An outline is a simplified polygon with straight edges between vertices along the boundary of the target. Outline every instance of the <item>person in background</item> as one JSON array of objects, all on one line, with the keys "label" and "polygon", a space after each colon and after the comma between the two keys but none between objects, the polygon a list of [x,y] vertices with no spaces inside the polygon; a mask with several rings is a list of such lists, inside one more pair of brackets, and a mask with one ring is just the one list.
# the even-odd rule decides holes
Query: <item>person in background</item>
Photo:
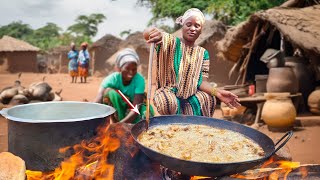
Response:
[{"label": "person in background", "polygon": [[[99,103],[103,103],[111,106],[115,108],[116,112],[112,118],[112,122],[136,123],[145,118],[146,111],[145,98],[145,82],[144,78],[141,74],[137,72],[137,68],[139,64],[139,58],[137,54],[134,50],[129,48],[125,48],[117,54],[115,68],[117,71],[107,76],[102,82],[94,102]],[[120,90],[130,101],[134,106],[137,105],[140,113],[140,115],[130,110],[131,107],[125,102],[117,90]],[[153,110],[150,106],[150,116],[153,116]]]},{"label": "person in background", "polygon": [[69,73],[72,79],[71,83],[75,83],[77,82],[78,70],[78,62],[77,64],[78,56],[78,52],[75,48],[75,43],[72,42],[70,46],[71,48],[71,49],[68,53],[68,60],[69,58],[68,69]]},{"label": "person in background", "polygon": [[78,69],[81,82],[82,83],[86,83],[87,81],[88,72],[89,68],[89,63],[90,57],[89,53],[87,49],[88,45],[86,42],[83,42],[81,45],[81,49],[79,53],[78,60]]},{"label": "person in background", "polygon": [[176,23],[182,25],[182,38],[175,37],[172,35],[161,31],[154,27],[149,28],[144,31],[144,37],[147,43],[153,43],[157,44],[156,48],[157,54],[155,62],[157,69],[157,89],[154,96],[154,103],[160,115],[181,114],[213,117],[216,101],[215,97],[219,98],[219,99],[231,108],[240,106],[238,97],[234,94],[228,91],[222,90],[212,86],[208,81],[209,71],[209,65],[210,61],[209,54],[207,50],[195,44],[195,42],[201,33],[205,20],[203,13],[199,9],[191,8],[185,12],[183,16],[177,18]]}]

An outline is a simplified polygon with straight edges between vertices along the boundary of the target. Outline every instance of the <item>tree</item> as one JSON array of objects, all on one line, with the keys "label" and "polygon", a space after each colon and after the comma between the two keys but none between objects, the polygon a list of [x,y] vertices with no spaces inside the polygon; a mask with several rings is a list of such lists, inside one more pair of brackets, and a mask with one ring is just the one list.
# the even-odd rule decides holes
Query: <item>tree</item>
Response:
[{"label": "tree", "polygon": [[85,36],[92,37],[96,35],[98,31],[98,25],[103,22],[106,17],[102,14],[92,14],[88,16],[82,15],[78,16],[76,20],[76,24],[72,25],[69,28],[68,26],[68,31],[72,32],[70,33],[74,33],[78,36]]},{"label": "tree", "polygon": [[61,41],[59,39],[60,35],[60,31],[62,31],[62,28],[53,23],[47,23],[46,25],[38,29],[34,30],[32,34],[27,36],[26,35],[26,40],[32,44],[42,49],[43,50],[47,50],[51,48],[56,46],[61,45]]},{"label": "tree", "polygon": [[153,14],[153,18],[150,21],[155,22],[161,19],[167,18],[171,18],[175,21],[176,18],[182,15],[186,10],[190,8],[195,7],[203,11],[211,4],[213,0],[138,0],[138,4],[145,6],[150,7]]},{"label": "tree", "polygon": [[120,34],[120,37],[124,38],[122,37],[127,36],[132,33],[130,32],[133,30],[129,29],[127,30],[123,30],[125,31],[120,32],[119,36]]},{"label": "tree", "polygon": [[21,21],[16,21],[4,26],[0,27],[0,38],[2,38],[2,36],[6,35],[19,39],[25,39],[25,37],[33,33],[33,29],[30,26],[30,25],[22,23]]},{"label": "tree", "polygon": [[265,10],[273,7],[278,6],[285,2],[287,0],[233,0],[214,0],[216,1],[209,6],[208,5],[207,12],[212,13],[213,13],[215,18],[222,21],[226,24],[235,25],[243,21],[244,21],[253,13],[260,10]]},{"label": "tree", "polygon": [[213,14],[216,19],[221,20],[227,24],[234,25],[247,19],[250,15],[256,11],[261,10],[267,9],[281,4],[287,0],[137,0],[137,3],[143,6],[150,7],[153,14],[152,22],[156,22],[161,19],[167,18],[171,18],[174,20],[178,17],[182,15],[188,9],[194,7],[199,9],[206,14]]}]

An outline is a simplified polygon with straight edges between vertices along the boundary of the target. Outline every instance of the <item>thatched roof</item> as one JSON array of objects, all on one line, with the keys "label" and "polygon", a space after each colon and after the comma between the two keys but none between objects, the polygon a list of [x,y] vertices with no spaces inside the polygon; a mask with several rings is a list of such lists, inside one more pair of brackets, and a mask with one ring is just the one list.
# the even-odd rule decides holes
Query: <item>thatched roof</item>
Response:
[{"label": "thatched roof", "polygon": [[21,40],[19,40],[9,36],[3,36],[2,40],[1,38],[0,41],[0,52],[6,52],[23,51],[39,51],[40,49],[34,46],[33,46],[26,42]]},{"label": "thatched roof", "polygon": [[230,61],[237,62],[242,54],[241,49],[251,41],[257,24],[267,22],[274,26],[277,30],[283,34],[285,39],[293,45],[302,49],[308,53],[313,53],[320,54],[320,5],[309,6],[311,7],[301,8],[294,8],[278,7],[263,11],[258,12],[254,14],[250,17],[248,21],[244,22],[233,28],[229,29],[224,39],[223,39],[217,43],[217,47],[221,53],[219,55],[225,59]]},{"label": "thatched roof", "polygon": [[95,48],[98,47],[102,47],[107,49],[114,45],[119,45],[119,44],[122,40],[110,34],[106,34],[106,35],[96,41],[90,46],[89,45],[89,49]]}]

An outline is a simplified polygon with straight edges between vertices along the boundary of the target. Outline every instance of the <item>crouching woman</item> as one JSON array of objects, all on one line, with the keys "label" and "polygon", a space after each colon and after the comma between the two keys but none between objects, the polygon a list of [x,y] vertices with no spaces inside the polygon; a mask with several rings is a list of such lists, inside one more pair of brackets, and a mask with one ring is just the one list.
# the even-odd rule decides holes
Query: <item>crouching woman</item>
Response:
[{"label": "crouching woman", "polygon": [[[112,118],[112,122],[136,123],[145,118],[146,109],[145,100],[145,82],[144,78],[141,74],[137,72],[137,68],[139,64],[139,58],[136,52],[133,49],[127,48],[118,53],[115,66],[117,71],[107,76],[102,82],[98,91],[98,93],[94,101],[98,103],[103,103],[111,106],[115,108],[116,112]],[[140,115],[133,111],[126,101],[121,97],[120,92],[126,96],[134,106],[137,105],[140,113]],[[153,111],[150,106],[150,115],[153,116]]]}]

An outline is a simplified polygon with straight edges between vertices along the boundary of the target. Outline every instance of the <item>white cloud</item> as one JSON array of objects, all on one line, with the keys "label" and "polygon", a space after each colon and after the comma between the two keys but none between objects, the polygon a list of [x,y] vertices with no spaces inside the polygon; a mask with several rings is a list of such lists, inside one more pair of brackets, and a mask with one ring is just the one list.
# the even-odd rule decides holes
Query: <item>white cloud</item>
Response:
[{"label": "white cloud", "polygon": [[0,26],[8,24],[14,21],[20,20],[25,23],[30,24],[32,28],[38,28],[43,26],[48,22],[56,23],[59,26],[66,30],[66,28],[74,23],[77,16],[82,15],[88,15],[92,13],[103,13],[107,18],[104,23],[100,24],[98,34],[94,39],[99,38],[106,34],[112,34],[118,36],[121,31],[132,29],[132,31],[142,31],[146,26],[152,16],[149,10],[144,7],[140,7],[135,4],[137,0],[119,0],[115,1],[105,0],[57,0],[53,1],[43,0],[0,0],[1,5],[0,10]]}]

